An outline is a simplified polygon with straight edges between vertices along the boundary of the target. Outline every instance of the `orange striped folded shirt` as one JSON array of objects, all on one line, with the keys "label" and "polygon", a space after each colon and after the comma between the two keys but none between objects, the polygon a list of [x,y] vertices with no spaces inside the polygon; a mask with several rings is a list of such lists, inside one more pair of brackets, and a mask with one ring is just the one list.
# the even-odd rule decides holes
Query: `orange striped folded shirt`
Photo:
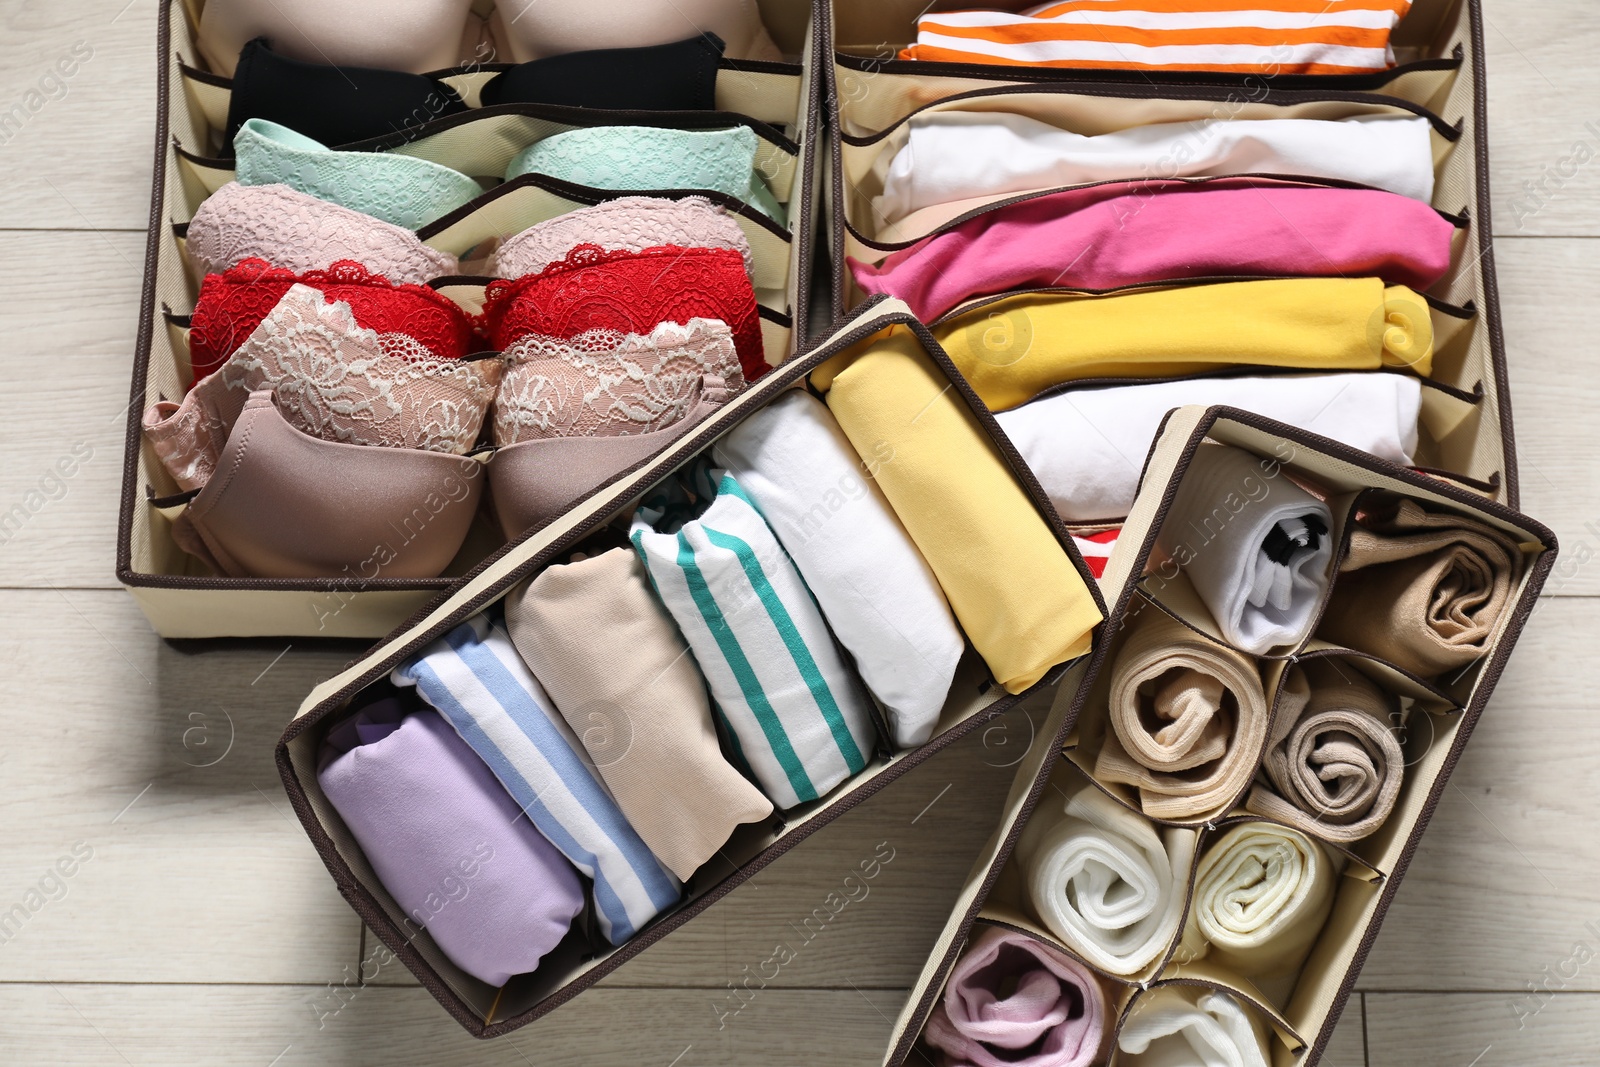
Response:
[{"label": "orange striped folded shirt", "polygon": [[1281,74],[1346,74],[1382,71],[1395,65],[1389,36],[1412,5],[1410,0],[1063,0],[1019,13],[983,10],[932,13],[919,18],[916,43],[900,52],[900,58],[936,61],[1064,67]]}]

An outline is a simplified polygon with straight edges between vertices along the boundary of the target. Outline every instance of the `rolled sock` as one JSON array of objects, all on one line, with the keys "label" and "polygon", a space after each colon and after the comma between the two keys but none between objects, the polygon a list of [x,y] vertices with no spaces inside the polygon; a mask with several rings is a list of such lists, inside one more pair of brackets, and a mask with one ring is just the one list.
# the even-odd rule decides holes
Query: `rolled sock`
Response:
[{"label": "rolled sock", "polygon": [[1299,645],[1308,634],[1330,581],[1332,516],[1328,507],[1284,476],[1278,464],[1231,446],[1204,444],[1195,453],[1156,539],[1159,550],[1177,563],[1207,606],[1226,641],[1249,653],[1260,654],[1279,647]]},{"label": "rolled sock", "polygon": [[528,818],[581,872],[594,880],[594,901],[601,932],[613,944],[622,944],[658,913],[678,903],[682,887],[633,830],[602,781],[581,754],[584,749],[505,634],[480,613],[399,666],[390,675],[396,686],[416,686],[421,696],[444,716],[511,794]]},{"label": "rolled sock", "polygon": [[772,804],[723,757],[702,679],[672,620],[652,592],[642,564],[631,549],[619,548],[591,558],[547,568],[507,597],[507,627],[515,645],[582,744],[627,819],[653,853],[680,879],[686,880],[724,844],[737,825],[760,820],[772,812]]},{"label": "rolled sock", "polygon": [[795,564],[839,640],[851,654],[865,683],[887,710],[896,747],[908,747],[927,741],[935,726],[965,644],[936,578],[894,513],[872,475],[821,401],[796,389],[744,421],[715,445],[716,461],[734,474]]},{"label": "rolled sock", "polygon": [[1209,1067],[1268,1067],[1264,1026],[1227,994],[1192,987],[1168,985],[1155,988],[1141,998],[1118,1034],[1118,1047],[1125,1054],[1118,1062],[1143,1067],[1170,1067],[1199,1064]]},{"label": "rolled sock", "polygon": [[1091,632],[1102,616],[1092,594],[1039,510],[1020,485],[991,438],[909,330],[897,325],[863,353],[827,363],[813,373],[812,384],[825,391],[829,408],[935,574],[958,622],[999,683],[1010,693],[1019,693],[1038,682],[1051,668],[1089,651]]},{"label": "rolled sock", "polygon": [[922,208],[946,202],[1104,181],[1254,174],[1275,174],[1352,181],[1428,202],[1433,197],[1434,169],[1430,122],[1420,117],[1365,116],[1339,120],[1303,119],[1213,119],[1159,123],[1085,136],[1024,115],[987,112],[936,111],[912,117],[905,144],[887,161],[882,194],[872,199],[877,216],[892,222]]},{"label": "rolled sock", "polygon": [[1426,679],[1463,668],[1485,655],[1520,582],[1525,561],[1515,538],[1481,521],[1441,510],[1431,510],[1415,500],[1395,498],[1359,516],[1319,633],[1328,640],[1371,653]]},{"label": "rolled sock", "polygon": [[815,601],[781,545],[733,476],[714,470],[716,495],[704,513],[674,532],[659,532],[651,525],[660,517],[642,508],[635,517],[630,537],[659,595],[692,649],[731,736],[736,756],[746,763],[769,798],[782,810],[817,799],[866,766],[875,738],[868,702],[836,646]]},{"label": "rolled sock", "polygon": [[1262,765],[1272,788],[1256,785],[1246,805],[1251,811],[1285,822],[1325,840],[1343,843],[1358,841],[1379,829],[1393,810],[1403,779],[1405,759],[1396,732],[1403,724],[1398,701],[1353,667],[1332,660],[1312,659],[1290,666]]},{"label": "rolled sock", "polygon": [[1400,374],[1352,373],[1347,374],[1206,378],[1073,390],[1049,396],[997,414],[997,421],[1021,453],[1064,521],[1095,522],[1124,517],[1131,509],[1147,453],[1168,410],[1185,405],[1229,405],[1309,430],[1403,466],[1410,465],[1416,447],[1422,385],[1416,378]]},{"label": "rolled sock", "polygon": [[974,297],[1036,287],[1104,289],[1170,279],[1231,276],[1374,276],[1419,290],[1428,289],[1448,271],[1455,226],[1425,202],[1381,190],[1292,184],[1259,178],[1221,178],[1202,183],[1158,180],[1080,187],[1000,206],[888,256],[879,266],[849,260],[856,283],[867,294],[884,293],[904,299],[918,318],[929,322]]},{"label": "rolled sock", "polygon": [[331,729],[319,758],[318,783],[353,835],[381,882],[413,923],[425,928],[443,953],[463,971],[492,986],[501,986],[513,975],[533,971],[541,958],[561,941],[584,905],[584,891],[572,864],[524,818],[515,803],[481,759],[430,709],[406,715],[392,697],[364,709]]},{"label": "rolled sock", "polygon": [[1246,978],[1265,980],[1289,976],[1298,971],[1330,914],[1338,871],[1329,853],[1300,831],[1268,822],[1245,822],[1226,831],[1203,853],[1195,875],[1195,886],[1182,946],[1189,958],[1207,957]]},{"label": "rolled sock", "polygon": [[1016,854],[1032,907],[1044,924],[1092,965],[1117,976],[1135,974],[1160,958],[1178,938],[1187,880],[1195,846],[1195,832],[1171,827],[1159,832],[1148,820],[1120,805],[1089,785],[1070,798],[1061,810],[1035,812],[1018,841]]},{"label": "rolled sock", "polygon": [[951,971],[943,996],[928,1019],[923,1036],[929,1044],[945,1053],[946,1062],[974,1067],[1086,1067],[1097,1060],[1105,1029],[1107,1009],[1103,990],[1090,970],[1055,948],[1019,932],[991,926],[978,933]]},{"label": "rolled sock", "polygon": [[1137,786],[1142,810],[1153,817],[1176,820],[1206,819],[1225,813],[1247,789],[1266,737],[1269,708],[1255,661],[1201,635],[1152,606],[1140,614],[1113,663],[1109,700],[1111,728],[1096,761],[1095,775],[1102,780]]}]

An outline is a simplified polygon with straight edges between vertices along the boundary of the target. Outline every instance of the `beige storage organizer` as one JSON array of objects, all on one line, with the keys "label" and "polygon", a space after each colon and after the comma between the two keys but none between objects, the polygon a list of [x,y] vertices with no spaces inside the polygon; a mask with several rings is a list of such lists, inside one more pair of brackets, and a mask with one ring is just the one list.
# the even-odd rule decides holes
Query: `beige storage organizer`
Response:
[{"label": "beige storage organizer", "polygon": [[[130,400],[118,540],[117,572],[162,636],[190,638],[267,635],[376,638],[388,632],[502,549],[503,538],[481,510],[460,551],[441,577],[427,579],[346,576],[321,579],[247,579],[219,577],[174,542],[169,514],[152,505],[177,489],[141,436],[140,417],[151,402],[181,399],[190,373],[186,324],[198,290],[183,248],[185,226],[202,200],[232,176],[231,162],[217,158],[229,102],[229,81],[201,69],[194,31],[202,1],[162,0],[157,48],[159,67],[154,182],[141,309]],[[758,164],[788,216],[786,226],[723,197],[751,241],[762,336],[769,363],[789,359],[805,342],[817,198],[815,156],[823,79],[813,76],[815,27],[807,0],[762,0],[762,17],[784,54],[801,58],[796,64],[723,61],[716,87],[718,109],[736,114],[759,135]],[[402,136],[355,147],[387,148],[487,174],[500,173],[515,148],[589,120],[580,109],[503,104],[493,117],[462,116],[435,120]],[[515,233],[529,225],[616,195],[530,176],[506,184],[420,231],[426,244],[461,254],[488,237]],[[707,124],[697,113],[595,112],[601,120],[692,127]],[[479,310],[484,280],[463,278],[436,287],[472,312]],[[469,104],[494,68],[447,78]]]},{"label": "beige storage organizer", "polygon": [[356,710],[352,701],[408,657],[505,596],[526,577],[543,569],[611,517],[629,511],[631,502],[701,452],[745,418],[796,385],[803,387],[811,372],[832,356],[866,348],[892,324],[908,326],[992,439],[996,450],[1045,520],[1103,612],[1099,592],[1066,532],[1021,460],[933,340],[897,300],[876,303],[815,348],[756,384],[633,474],[591,496],[549,526],[524,538],[341,674],[320,685],[306,699],[277,747],[277,764],[294,809],[343,894],[365,922],[461,1024],[478,1037],[494,1037],[520,1027],[559,1006],[695,916],[814,831],[873,794],[938,749],[1021,703],[1048,699],[1052,683],[1087,659],[1085,655],[1049,670],[1044,679],[1019,695],[1008,695],[969,646],[930,740],[917,747],[891,753],[881,745],[863,770],[817,800],[738,830],[719,854],[725,860],[702,867],[686,885],[686,898],[620,946],[593,951],[567,940],[534,972],[495,989],[469,976],[444,957],[425,931],[417,930],[380,883],[361,850],[319,788],[316,771],[319,743],[330,727]]},{"label": "beige storage organizer", "polygon": [[[1405,758],[1401,788],[1389,817],[1375,832],[1350,844],[1325,843],[1345,860],[1328,917],[1291,989],[1274,998],[1213,964],[1180,951],[1177,936],[1149,967],[1119,978],[1100,972],[1117,1028],[1151,991],[1172,984],[1223,990],[1236,998],[1265,1025],[1275,1067],[1317,1064],[1424,829],[1513,649],[1556,556],[1556,539],[1545,526],[1439,479],[1410,472],[1315,435],[1235,409],[1187,407],[1172,411],[1145,464],[1140,493],[1101,582],[1113,610],[1093,657],[1074,666],[1058,689],[1037,745],[1020,766],[998,830],[980,855],[894,1028],[884,1063],[895,1065],[921,1057],[916,1044],[954,963],[975,934],[974,924],[1000,925],[1075,955],[1044,926],[1029,906],[1012,852],[1032,813],[1088,785],[1132,812],[1140,812],[1140,800],[1131,789],[1094,780],[1095,753],[1103,737],[1112,660],[1142,613],[1165,612],[1204,635],[1216,629],[1199,600],[1167,594],[1175,585],[1160,564],[1155,541],[1195,451],[1214,442],[1235,446],[1277,465],[1272,470],[1323,487],[1335,516],[1333,568],[1349,551],[1349,515],[1374,494],[1392,494],[1476,520],[1506,533],[1521,550],[1523,565],[1483,656],[1459,672],[1429,682],[1367,653],[1339,647],[1313,635],[1291,655],[1261,662],[1268,695],[1289,662],[1338,657],[1392,695],[1405,698],[1408,717],[1396,732]],[[1243,821],[1271,821],[1242,810],[1244,792],[1221,818],[1149,822],[1198,837],[1197,858],[1218,834]],[[1116,1062],[1110,1018],[1101,1062]],[[1184,915],[1192,907],[1193,875],[1183,897]]]},{"label": "beige storage organizer", "polygon": [[[1423,116],[1431,121],[1436,175],[1432,206],[1459,222],[1450,271],[1428,292],[1436,338],[1436,363],[1424,393],[1417,466],[1449,475],[1480,494],[1515,507],[1518,499],[1513,433],[1490,232],[1481,10],[1477,0],[1417,0],[1395,34],[1398,68],[1372,76],[1254,75],[1061,69],[899,60],[893,57],[914,38],[916,19],[926,5],[900,0],[869,4],[836,0],[819,6],[825,36],[832,41],[830,117],[824,190],[836,314],[862,298],[844,265],[846,256],[873,263],[929,234],[921,232],[878,233],[870,201],[882,188],[881,167],[904,140],[906,119],[927,109],[1018,113],[1087,135],[1151,123],[1207,119],[1340,118],[1364,115]],[[998,198],[930,231],[940,232],[979,212],[1038,193]],[[939,9],[970,6],[940,2]]]}]

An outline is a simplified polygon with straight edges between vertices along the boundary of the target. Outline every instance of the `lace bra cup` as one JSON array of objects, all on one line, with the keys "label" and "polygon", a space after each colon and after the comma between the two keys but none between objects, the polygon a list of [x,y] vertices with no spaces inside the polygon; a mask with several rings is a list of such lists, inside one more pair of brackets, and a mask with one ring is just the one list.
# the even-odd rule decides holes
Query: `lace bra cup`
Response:
[{"label": "lace bra cup", "polygon": [[250,394],[223,449],[216,474],[173,523],[176,542],[227,577],[290,578],[328,577],[420,579],[440,576],[457,553],[471,525],[483,490],[482,465],[476,459],[416,449],[371,447],[321,440],[300,432],[283,419],[269,390]]},{"label": "lace bra cup", "polygon": [[533,172],[580,185],[609,190],[703,189],[720,192],[747,203],[775,219],[782,220],[783,210],[753,164],[760,140],[752,129],[742,126],[710,131],[692,131],[646,126],[599,126],[569,130],[537,141],[517,154],[506,169],[507,180]]},{"label": "lace bra cup", "polygon": [[716,109],[716,82],[724,45],[714,34],[705,33],[679,41],[634,48],[605,48],[565,53],[520,63],[487,81],[478,94],[482,106],[527,103],[620,110],[707,111]]},{"label": "lace bra cup", "polygon": [[397,284],[421,285],[435,278],[461,273],[457,256],[424,245],[412,231],[279,184],[250,186],[229,182],[203,201],[188,225],[185,239],[187,255],[197,282],[254,257],[295,273],[327,269],[334,261],[354,261]]},{"label": "lace bra cup", "polygon": [[719,379],[707,377],[697,398],[679,420],[660,430],[625,436],[595,437],[560,437],[526,440],[498,449],[490,462],[488,475],[495,512],[507,540],[513,540],[557,517],[581,499],[610,480],[641,465],[719,409],[729,398]]},{"label": "lace bra cup", "polygon": [[270,390],[282,417],[297,430],[320,439],[355,444],[465,454],[475,445],[506,365],[499,359],[438,361],[417,343],[415,352],[393,355],[376,332],[359,327],[348,303],[327,301],[320,291],[295,283],[227,362],[196,385],[179,404],[160,402],[146,411],[143,422],[147,440],[182,490],[201,488],[213,478],[224,444],[250,394]]},{"label": "lace bra cup", "polygon": [[333,151],[320,142],[272,121],[252,117],[244,122],[234,139],[236,178],[243,185],[286,184],[303,192],[378,218],[413,231],[469,202],[484,191],[478,181],[446,166],[423,159],[389,153]]},{"label": "lace bra cup", "polygon": [[473,0],[412,0],[404,4],[377,3],[372,0],[205,0],[198,27],[198,48],[212,71],[230,77],[245,44],[258,37],[266,37],[281,54],[303,62],[419,73],[453,67],[464,57],[472,55],[482,34],[482,25],[471,13]]},{"label": "lace bra cup", "polygon": [[386,351],[403,356],[415,353],[442,360],[457,360],[481,347],[471,319],[457,304],[425,285],[395,284],[352,261],[336,261],[326,270],[300,272],[274,267],[260,259],[245,259],[224,272],[204,278],[192,317],[189,337],[191,365],[197,382],[213,372],[251,335],[295,283],[301,283],[324,293],[327,299],[348,303],[359,326],[376,332]]},{"label": "lace bra cup", "polygon": [[680,40],[689,34],[710,33],[725,41],[727,57],[740,60],[782,61],[783,56],[770,37],[754,0],[499,0],[489,25],[499,54],[520,62],[588,49],[636,48]]},{"label": "lace bra cup", "polygon": [[462,113],[468,109],[453,88],[439,79],[403,71],[345,65],[333,66],[325,60],[306,62],[274,51],[262,37],[245,44],[234,70],[225,138],[230,146],[244,122],[252,117],[267,120],[294,130],[325,145],[341,145],[386,135],[441,117]]},{"label": "lace bra cup", "polygon": [[494,442],[502,446],[535,439],[637,435],[660,430],[681,421],[702,395],[702,383],[713,379],[721,392],[734,396],[745,384],[729,327],[721,321],[696,318],[683,325],[664,321],[646,334],[625,334],[609,330],[592,330],[569,339],[531,335],[520,340],[505,353],[506,369],[494,407]]},{"label": "lace bra cup", "polygon": [[591,330],[610,330],[625,334],[644,334],[663,322],[688,323],[695,318],[718,319],[730,326],[745,380],[752,383],[771,369],[764,358],[760,326],[753,289],[740,255],[730,249],[666,246],[638,252],[606,250],[582,244],[538,274],[491,282],[485,292],[483,323],[492,347],[505,352],[529,334],[568,339]]},{"label": "lace bra cup", "polygon": [[537,224],[503,241],[493,256],[494,274],[507,279],[541,272],[583,243],[607,250],[640,252],[648,248],[670,245],[730,249],[740,252],[747,273],[753,270],[749,242],[740,226],[723,208],[702,197],[688,197],[678,200],[650,197],[627,196],[582,208]]}]

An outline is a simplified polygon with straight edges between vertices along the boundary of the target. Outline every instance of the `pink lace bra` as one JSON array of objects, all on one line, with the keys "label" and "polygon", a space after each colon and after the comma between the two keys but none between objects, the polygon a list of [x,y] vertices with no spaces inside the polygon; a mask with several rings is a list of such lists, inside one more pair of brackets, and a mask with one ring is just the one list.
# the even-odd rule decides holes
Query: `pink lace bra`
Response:
[{"label": "pink lace bra", "polygon": [[742,228],[723,208],[698,195],[677,200],[643,196],[626,196],[582,208],[535,225],[503,241],[493,259],[496,274],[508,280],[539,273],[565,258],[581,245],[591,245],[609,252],[638,252],[661,246],[720,248],[738,251],[748,274],[751,269],[751,249]]},{"label": "pink lace bra", "polygon": [[179,404],[160,402],[145,411],[144,432],[161,462],[184,491],[208,484],[249,395],[269,390],[283,419],[297,430],[326,441],[463,454],[474,446],[505,366],[501,359],[437,360],[416,340],[387,338],[359,325],[349,303],[327,300],[322,292],[305,285],[293,284],[251,334],[217,371],[199,382]]},{"label": "pink lace bra", "polygon": [[536,334],[522,338],[505,353],[507,365],[493,411],[494,442],[502,447],[525,441],[564,437],[606,437],[642,434],[664,429],[683,420],[706,393],[709,380],[711,391],[733,395],[743,390],[745,383],[729,326],[718,320],[695,318],[683,325],[665,321],[644,335],[595,328],[565,340]]}]

